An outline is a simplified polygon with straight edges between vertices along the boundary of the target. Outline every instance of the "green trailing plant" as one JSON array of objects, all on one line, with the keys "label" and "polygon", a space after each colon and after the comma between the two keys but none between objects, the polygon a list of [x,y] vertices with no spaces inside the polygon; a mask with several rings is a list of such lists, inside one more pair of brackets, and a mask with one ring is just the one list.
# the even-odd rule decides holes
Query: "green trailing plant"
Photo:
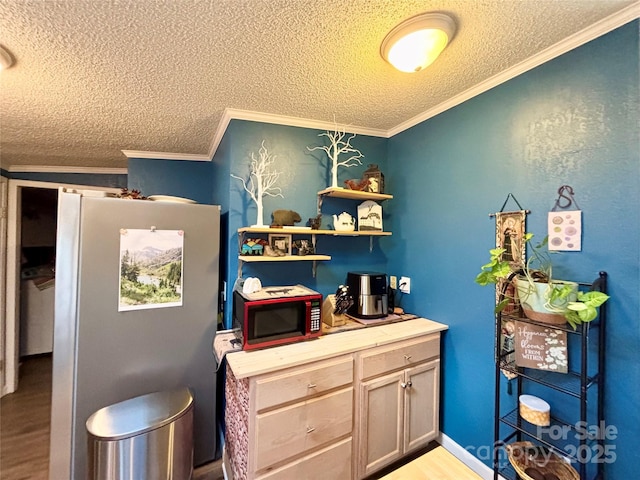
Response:
[{"label": "green trailing plant", "polygon": [[481,272],[475,277],[475,282],[482,286],[486,286],[490,284],[497,284],[502,279],[506,279],[512,272],[511,266],[508,261],[502,260],[502,255],[506,250],[502,248],[489,249],[490,261],[481,267]]},{"label": "green trailing plant", "polygon": [[[572,285],[553,280],[551,254],[547,249],[548,236],[530,249],[530,254],[525,262],[510,262],[503,259],[505,248],[495,248],[489,250],[490,257],[489,262],[481,266],[481,270],[474,281],[483,287],[492,284],[497,285],[503,280],[509,282],[516,277],[525,278],[531,287],[536,283],[545,283],[549,285],[546,294],[545,308],[554,313],[562,313],[569,324],[575,329],[579,324],[592,321],[597,317],[597,308],[608,300],[609,296],[600,291],[578,292],[575,301],[569,301],[564,307],[560,308],[555,306],[558,302],[570,298],[574,291]],[[507,297],[496,305],[495,312],[500,313],[515,298]],[[527,232],[524,237],[524,245],[530,245],[534,235]],[[513,258],[522,258],[521,252],[514,251]]]},{"label": "green trailing plant", "polygon": [[569,302],[566,312],[564,314],[569,324],[575,329],[581,323],[589,322],[595,319],[598,315],[596,308],[600,306],[608,300],[610,297],[602,292],[596,291],[583,292],[579,291],[577,301],[573,302]]},{"label": "green trailing plant", "polygon": [[[477,276],[475,280],[478,284],[485,286],[489,284],[496,284],[513,273],[517,272],[525,277],[532,282],[547,282],[551,280],[552,274],[552,265],[549,252],[544,250],[547,245],[547,237],[532,248],[530,257],[524,263],[518,262],[510,262],[502,258],[506,250],[502,248],[489,249],[490,257],[490,261],[481,267],[481,271]],[[530,243],[534,235],[531,233],[526,233],[524,237],[524,244],[526,245]],[[514,244],[514,258],[522,258],[521,253]]]},{"label": "green trailing plant", "polygon": [[[502,259],[502,255],[506,250],[503,248],[495,248],[489,250],[490,256],[490,261],[481,267],[481,272],[475,277],[475,282],[482,286],[486,286],[492,284],[496,285],[502,280],[508,280],[508,277],[514,273],[510,263]],[[512,300],[511,298],[507,297],[496,305],[494,312],[497,313],[501,312]]]}]

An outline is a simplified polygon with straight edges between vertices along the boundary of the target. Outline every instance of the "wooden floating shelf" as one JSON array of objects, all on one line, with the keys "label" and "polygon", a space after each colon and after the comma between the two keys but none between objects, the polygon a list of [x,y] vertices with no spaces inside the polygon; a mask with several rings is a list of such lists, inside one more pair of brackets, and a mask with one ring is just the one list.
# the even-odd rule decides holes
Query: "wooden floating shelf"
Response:
[{"label": "wooden floating shelf", "polygon": [[238,257],[240,261],[251,263],[254,262],[271,262],[294,261],[326,261],[331,260],[331,257],[326,255],[302,255],[298,256],[294,255],[289,255],[277,257],[265,256],[246,256],[240,255]]},{"label": "wooden floating shelf", "polygon": [[[302,236],[310,236],[314,247],[316,246],[316,235],[326,235],[346,237],[369,237],[369,252],[373,252],[373,237],[392,236],[391,232],[371,230],[353,231],[329,230],[316,230],[301,226],[287,226],[280,228],[272,228],[269,226],[243,227],[237,230],[239,242],[241,245],[247,234],[264,234]],[[313,255],[290,255],[278,257],[242,255],[238,255],[238,277],[242,278],[242,264],[247,263],[301,261],[313,261],[313,275],[315,279],[317,261],[331,261],[331,255]],[[394,198],[389,194],[366,192],[336,187],[330,187],[318,192],[318,213],[321,212],[323,197],[329,197],[358,200],[376,200],[381,201]]]},{"label": "wooden floating shelf", "polygon": [[322,235],[345,236],[388,236],[392,235],[392,232],[377,231],[347,231],[325,230],[319,230],[290,228],[249,227],[243,227],[238,229],[238,233],[256,233],[279,234],[306,235]]},{"label": "wooden floating shelf", "polygon": [[238,229],[238,233],[258,233],[281,234],[311,234],[319,232],[317,230],[298,228],[289,228],[285,227],[281,228],[270,228],[268,225],[263,227],[243,227]]},{"label": "wooden floating shelf", "polygon": [[350,199],[373,200],[384,200],[391,199],[394,197],[389,194],[385,194],[368,192],[353,190],[337,187],[330,187],[318,192],[318,196],[325,196]]},{"label": "wooden floating shelf", "polygon": [[316,230],[317,234],[325,235],[342,236],[388,236],[392,235],[392,232],[376,231],[347,231],[325,230]]}]

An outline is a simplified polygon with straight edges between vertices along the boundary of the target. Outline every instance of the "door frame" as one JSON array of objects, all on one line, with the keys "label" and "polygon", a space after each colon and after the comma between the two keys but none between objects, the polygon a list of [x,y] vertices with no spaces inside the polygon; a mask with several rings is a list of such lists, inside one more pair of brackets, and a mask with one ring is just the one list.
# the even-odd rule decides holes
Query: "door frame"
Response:
[{"label": "door frame", "polygon": [[8,178],[3,176],[0,179],[0,340],[0,396],[2,396],[1,390],[5,383],[6,370],[5,351],[5,319],[6,297],[5,293],[6,281],[7,237],[7,212],[8,190]]},{"label": "door frame", "polygon": [[27,187],[52,189],[95,190],[111,193],[121,193],[121,188],[69,184],[15,179],[8,179],[8,186],[6,253],[5,272],[0,272],[4,277],[5,308],[4,325],[0,326],[0,330],[3,334],[1,351],[3,356],[0,360],[3,365],[2,385],[0,396],[15,392],[18,387],[20,296],[21,206],[21,189]]}]

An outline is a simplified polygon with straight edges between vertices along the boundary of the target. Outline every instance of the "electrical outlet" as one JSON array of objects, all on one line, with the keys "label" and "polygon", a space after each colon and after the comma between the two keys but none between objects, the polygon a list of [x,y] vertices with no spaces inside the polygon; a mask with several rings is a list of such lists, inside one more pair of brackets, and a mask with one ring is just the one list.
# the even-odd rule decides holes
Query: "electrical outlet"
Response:
[{"label": "electrical outlet", "polygon": [[406,294],[410,294],[410,287],[411,281],[409,277],[400,277],[399,284],[400,291]]},{"label": "electrical outlet", "polygon": [[389,279],[389,285],[391,289],[397,289],[397,277],[395,276],[390,276]]}]

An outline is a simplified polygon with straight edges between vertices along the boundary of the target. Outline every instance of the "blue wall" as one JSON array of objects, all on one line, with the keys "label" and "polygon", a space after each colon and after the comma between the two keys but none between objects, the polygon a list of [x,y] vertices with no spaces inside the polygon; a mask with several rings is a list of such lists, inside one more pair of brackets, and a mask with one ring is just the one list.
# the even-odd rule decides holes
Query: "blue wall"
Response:
[{"label": "blue wall", "polygon": [[[226,161],[230,170],[219,167],[218,171],[230,180],[216,179],[219,187],[229,186],[228,209],[223,208],[223,214],[228,214],[228,224],[227,239],[229,247],[227,254],[228,270],[227,274],[228,290],[230,292],[237,276],[237,229],[257,222],[257,213],[255,205],[243,188],[240,181],[230,177],[230,173],[246,179],[249,173],[252,152],[257,159],[263,139],[269,153],[275,156],[273,170],[282,172],[277,184],[282,190],[284,198],[264,196],[263,201],[265,226],[270,224],[272,211],[279,209],[289,209],[297,211],[303,220],[297,225],[306,225],[309,218],[317,216],[317,192],[330,185],[329,163],[323,151],[309,152],[306,148],[324,144],[326,137],[317,136],[324,131],[236,120],[232,120],[213,161],[217,166]],[[294,283],[302,283],[326,295],[335,292],[337,286],[345,281],[347,272],[353,270],[385,270],[386,258],[380,246],[381,240],[375,239],[373,251],[369,252],[369,238],[319,236],[317,240],[318,253],[332,255],[332,262],[319,262],[316,279],[312,277],[312,262],[300,262],[245,264],[243,270],[243,277],[258,276],[264,285],[284,285]],[[387,139],[357,135],[350,144],[364,153],[361,166],[339,168],[339,184],[349,178],[360,178],[369,163],[376,163],[384,173],[386,166]],[[326,199],[322,208],[323,215],[322,228],[327,228],[332,222],[331,215],[346,211],[355,217],[358,202],[332,199]],[[225,323],[230,326],[230,309],[226,308]]]},{"label": "blue wall", "polygon": [[212,161],[212,176],[213,204],[221,205],[221,217],[220,221],[221,235],[221,239],[228,239],[221,242],[220,249],[220,280],[219,291],[220,293],[219,304],[224,311],[227,311],[225,299],[226,290],[229,290],[233,285],[226,287],[229,282],[230,271],[229,270],[229,263],[230,251],[235,255],[237,252],[237,242],[229,242],[229,222],[230,182],[231,178],[229,174],[231,163],[231,143],[229,135],[225,135],[218,146],[215,156]]},{"label": "blue wall", "polygon": [[204,204],[212,204],[212,196],[211,189],[213,168],[211,162],[184,161],[130,158],[128,164],[128,190],[139,190],[144,196],[165,195],[188,198]]},{"label": "blue wall", "polygon": [[[444,341],[442,431],[473,454],[493,443],[493,289],[478,287],[473,280],[495,243],[495,222],[487,215],[499,210],[510,191],[530,213],[526,228],[541,238],[546,234],[547,212],[552,209],[560,185],[571,185],[583,214],[583,251],[557,255],[555,277],[588,282],[596,278],[599,270],[608,271],[610,294],[606,365],[606,422],[619,430],[615,441],[617,462],[606,466],[609,479],[635,478],[639,455],[634,446],[640,436],[640,318],[639,260],[640,228],[638,210],[640,192],[638,62],[638,22],[631,23],[396,136],[389,140],[389,154],[405,186],[394,188],[393,243],[388,250],[388,273],[411,276],[413,293],[402,300],[405,309],[450,325]],[[512,201],[506,210],[518,210]]]}]

